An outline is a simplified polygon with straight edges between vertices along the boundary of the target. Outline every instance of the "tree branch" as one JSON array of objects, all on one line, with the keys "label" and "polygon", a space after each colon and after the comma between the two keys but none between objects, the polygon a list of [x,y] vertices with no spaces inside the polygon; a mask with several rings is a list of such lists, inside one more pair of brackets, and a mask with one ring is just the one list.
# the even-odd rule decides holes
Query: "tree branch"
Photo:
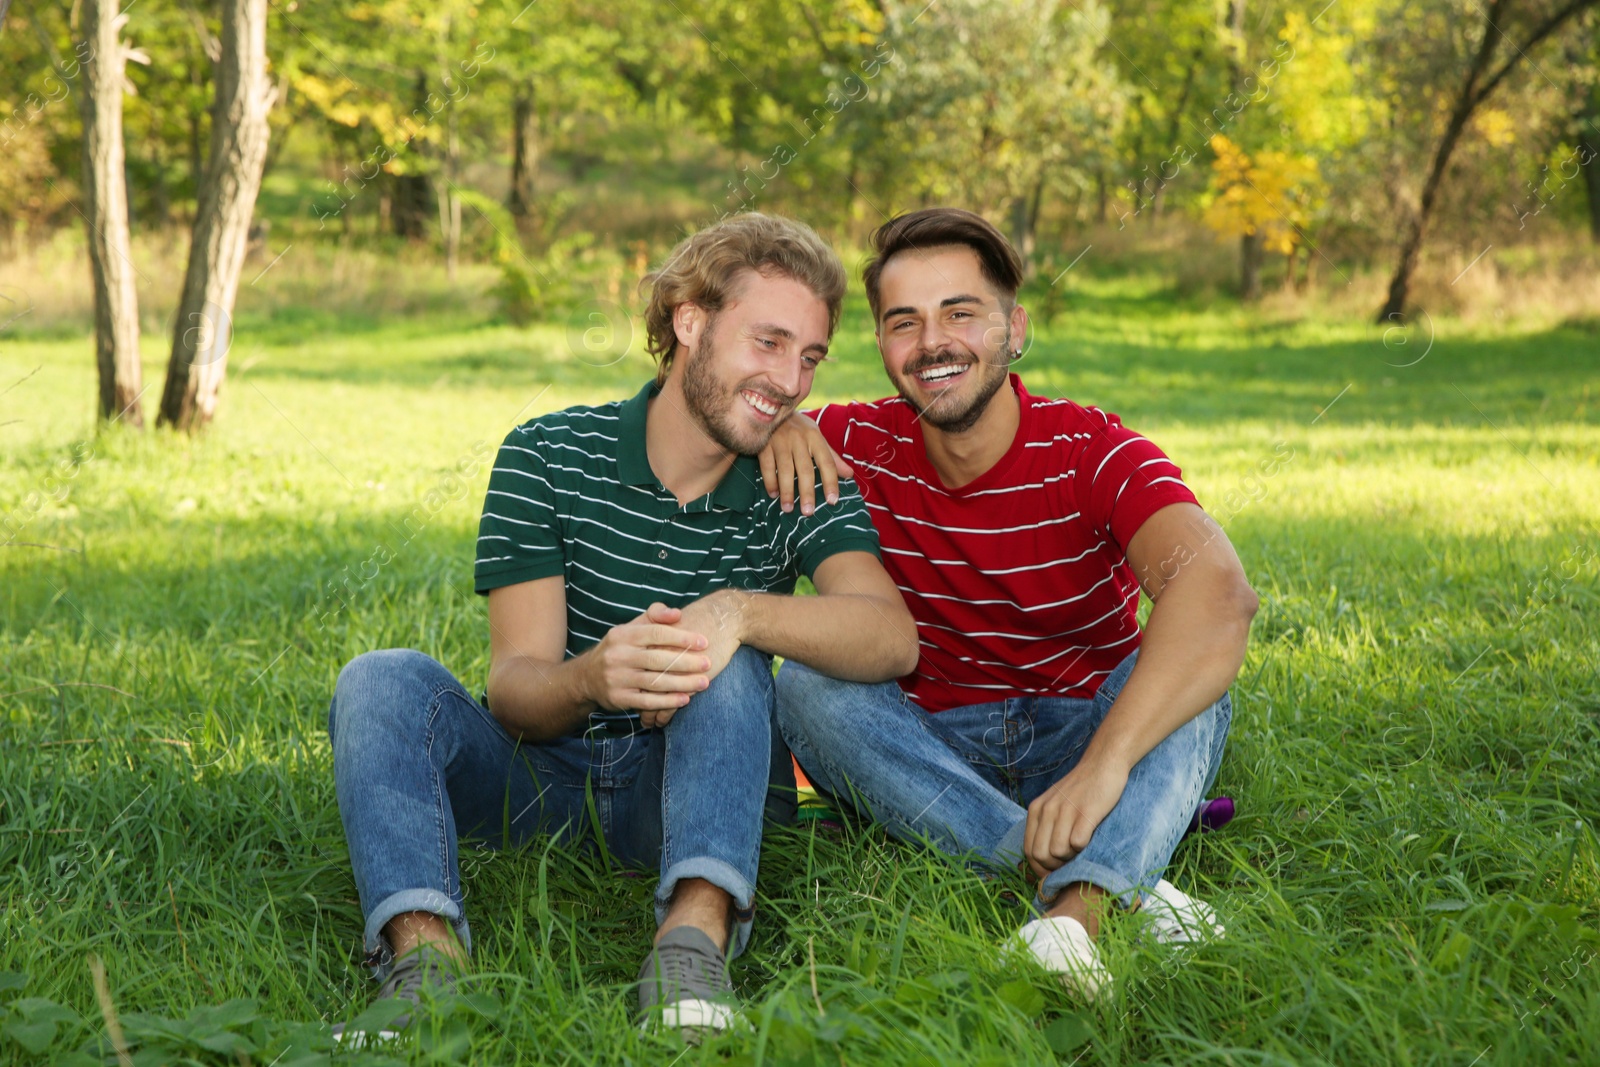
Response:
[{"label": "tree branch", "polygon": [[[1560,28],[1563,23],[1596,4],[1598,0],[1571,0],[1568,4],[1554,13],[1535,28],[1528,38],[1520,45],[1512,42],[1517,54],[1507,58],[1503,65],[1474,93],[1471,105],[1474,109],[1484,101],[1527,53]],[[1501,36],[1509,37],[1501,31]]]},{"label": "tree branch", "polygon": [[801,4],[800,9],[818,47],[827,61],[831,63],[837,64],[841,61],[835,52],[826,42],[822,28],[815,14],[808,4]]},{"label": "tree branch", "polygon": [[56,73],[63,81],[69,82],[73,80],[67,73],[59,51],[56,46],[54,41],[45,30],[37,17],[28,20],[32,27]]}]

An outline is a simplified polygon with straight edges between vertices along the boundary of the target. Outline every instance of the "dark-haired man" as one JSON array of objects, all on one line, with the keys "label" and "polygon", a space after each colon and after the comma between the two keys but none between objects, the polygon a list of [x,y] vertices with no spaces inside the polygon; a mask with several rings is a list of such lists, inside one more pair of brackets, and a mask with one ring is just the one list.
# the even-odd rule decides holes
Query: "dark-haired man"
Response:
[{"label": "dark-haired man", "polygon": [[[876,536],[855,491],[810,514],[787,513],[761,493],[754,455],[806,395],[838,320],[846,279],[836,257],[809,228],[788,220],[745,213],[701,231],[680,244],[654,281],[646,328],[660,371],[633,399],[536,417],[508,434],[492,471],[479,532],[474,581],[488,600],[491,659],[485,695],[475,700],[448,669],[420,651],[388,650],[360,655],[341,671],[329,715],[337,793],[362,907],[370,962],[387,979],[380,994],[416,1005],[424,988],[450,987],[471,943],[457,861],[458,838],[472,836],[509,845],[546,832],[580,840],[596,823],[611,854],[628,864],[659,868],[656,940],[639,974],[640,1016],[691,1033],[728,1027],[735,1018],[724,961],[749,939],[764,809],[794,808],[789,758],[775,730],[772,654],[858,681],[884,681],[911,669],[915,654],[914,624],[876,557]],[[790,597],[799,574],[811,576],[819,597]]]},{"label": "dark-haired man", "polygon": [[[1025,860],[1039,880],[1039,916],[1018,934],[1032,955],[1084,997],[1094,997],[1110,980],[1095,943],[1103,899],[1154,915],[1158,936],[1179,941],[1213,929],[1213,913],[1160,878],[1217,770],[1231,718],[1227,689],[1238,673],[1257,600],[1227,539],[1199,507],[1176,467],[1155,445],[1097,408],[1030,395],[1011,368],[1026,332],[1027,312],[1015,301],[1023,274],[1019,257],[993,225],[969,212],[938,207],[902,215],[877,230],[864,278],[884,367],[899,396],[875,402],[828,406],[814,414],[823,439],[852,468],[881,539],[884,562],[917,622],[921,655],[916,670],[897,684],[865,685],[838,680],[805,664],[785,664],[778,677],[780,727],[805,772],[820,789],[864,809],[898,835],[1003,866]],[[789,496],[794,456],[831,463],[804,419],[795,419],[763,458],[769,489]],[[1142,633],[1136,615],[1141,587],[1155,604]]]}]

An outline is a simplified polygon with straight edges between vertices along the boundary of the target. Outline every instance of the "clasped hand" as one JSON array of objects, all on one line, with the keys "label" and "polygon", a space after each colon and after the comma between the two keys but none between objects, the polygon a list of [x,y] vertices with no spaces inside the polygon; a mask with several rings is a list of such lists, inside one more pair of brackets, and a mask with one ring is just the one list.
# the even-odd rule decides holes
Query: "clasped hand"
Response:
[{"label": "clasped hand", "polygon": [[613,628],[588,653],[587,696],[602,708],[615,711],[637,711],[645,728],[665,726],[673,716],[725,668],[742,641],[743,602],[738,592],[726,589],[702,598],[679,610],[656,602],[634,620]]}]

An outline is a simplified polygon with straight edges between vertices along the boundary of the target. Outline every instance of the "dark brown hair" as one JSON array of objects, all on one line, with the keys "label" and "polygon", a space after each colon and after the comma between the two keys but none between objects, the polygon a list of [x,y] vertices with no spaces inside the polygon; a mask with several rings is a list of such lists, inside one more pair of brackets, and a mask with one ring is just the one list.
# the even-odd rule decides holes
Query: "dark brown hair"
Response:
[{"label": "dark brown hair", "polygon": [[863,279],[875,324],[880,316],[880,279],[883,268],[893,256],[906,251],[924,250],[942,246],[961,245],[971,248],[978,256],[983,276],[999,291],[1006,305],[1013,304],[1023,279],[1023,266],[1020,256],[1001,232],[980,215],[957,208],[934,207],[901,214],[880,226],[872,236],[873,256],[864,268]]},{"label": "dark brown hair", "polygon": [[694,303],[714,315],[737,296],[740,275],[747,270],[790,277],[806,286],[827,306],[830,338],[838,323],[847,286],[846,272],[835,253],[809,226],[788,218],[745,212],[725,219],[680,241],[663,267],[643,279],[652,289],[645,316],[648,350],[658,361],[657,383],[664,383],[671,366],[677,343],[672,314],[681,303]]}]

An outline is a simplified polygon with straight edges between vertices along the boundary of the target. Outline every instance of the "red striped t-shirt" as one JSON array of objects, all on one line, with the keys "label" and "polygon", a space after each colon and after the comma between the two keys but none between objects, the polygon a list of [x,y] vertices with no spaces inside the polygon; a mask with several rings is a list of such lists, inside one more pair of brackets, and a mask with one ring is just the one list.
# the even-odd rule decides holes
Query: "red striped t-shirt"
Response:
[{"label": "red striped t-shirt", "polygon": [[879,535],[883,561],[917,623],[921,653],[917,669],[899,684],[928,712],[1028,695],[1091,698],[1107,675],[1139,644],[1137,583],[1124,549],[1145,520],[1166,505],[1196,501],[1175,464],[1152,442],[1122,425],[1117,416],[1064,399],[1032,398],[1015,373],[1009,378],[1020,402],[1020,426],[1010,449],[987,473],[960,489],[946,489],[926,455],[921,422],[903,398],[825,407],[811,414],[832,447],[850,463]]}]

